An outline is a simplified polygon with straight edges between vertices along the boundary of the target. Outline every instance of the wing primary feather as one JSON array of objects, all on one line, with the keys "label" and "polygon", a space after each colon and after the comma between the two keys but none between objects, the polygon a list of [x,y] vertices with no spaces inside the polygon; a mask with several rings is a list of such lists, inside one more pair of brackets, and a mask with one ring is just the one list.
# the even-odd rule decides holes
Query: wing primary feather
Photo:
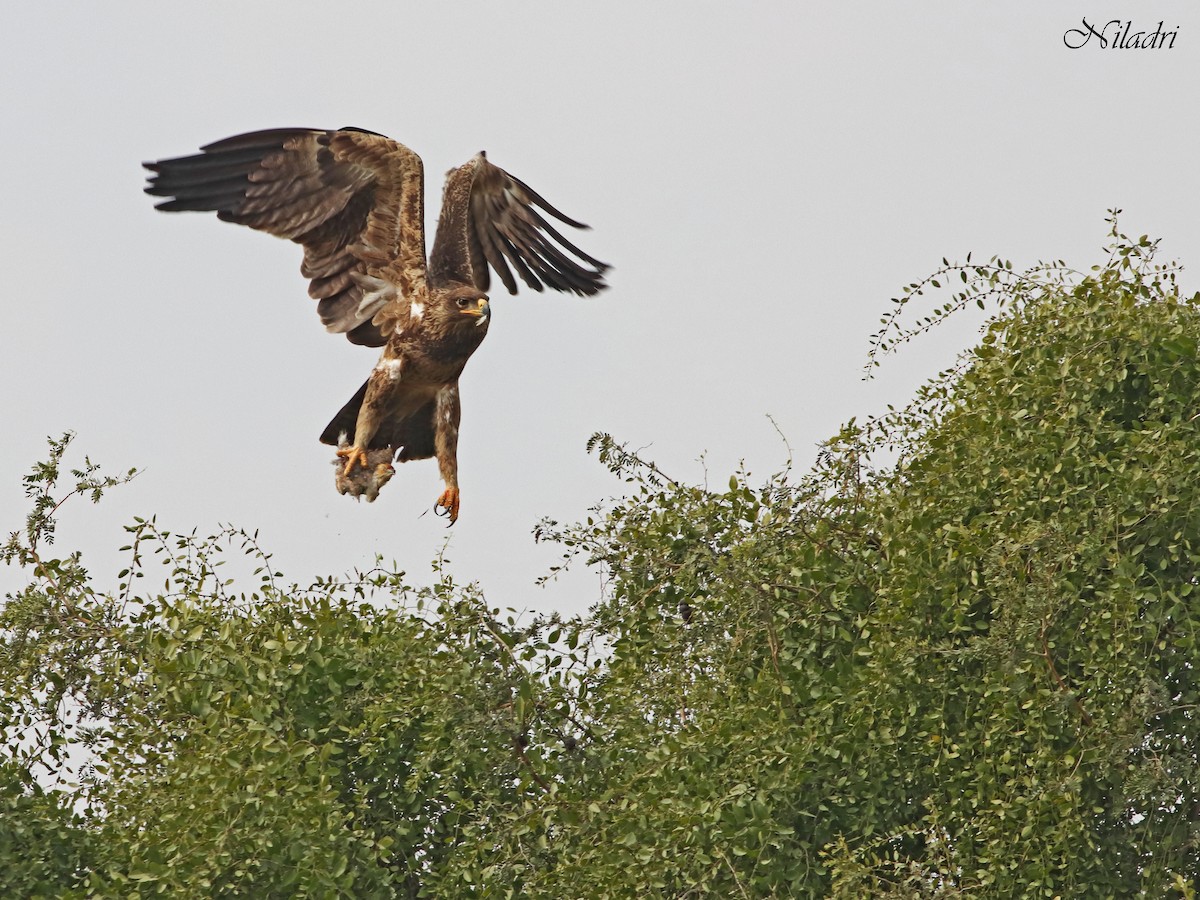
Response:
[{"label": "wing primary feather", "polygon": [[218,211],[218,216],[222,215],[221,209],[228,204],[224,202],[228,197],[191,197],[189,198],[179,198],[163,201],[155,204],[155,209],[166,212],[189,211],[201,211],[205,212]]},{"label": "wing primary feather", "polygon": [[584,251],[567,238],[535,211],[531,209],[529,214],[537,220],[539,227],[566,249],[591,265],[597,270],[597,274],[601,274],[609,269],[609,265],[593,257]]},{"label": "wing primary feather", "polygon": [[567,248],[576,250],[582,257],[590,259],[562,236],[533,209],[525,208],[519,218],[514,219],[512,228],[504,235],[514,251],[528,267],[549,287],[584,295],[595,294],[600,288],[600,280],[604,270],[599,262],[595,271],[589,270],[570,257],[551,238],[558,240]]},{"label": "wing primary feather", "polygon": [[507,237],[502,236],[500,245],[506,257],[529,287],[536,291],[541,292],[543,287],[540,281],[527,264],[522,254]]},{"label": "wing primary feather", "polygon": [[177,189],[183,189],[227,182],[245,184],[252,165],[239,162],[216,165],[195,165],[165,166],[157,164],[151,171],[156,173],[154,179],[146,189],[147,193],[162,195],[173,192]]},{"label": "wing primary feather", "polygon": [[517,284],[504,259],[504,253],[498,245],[498,240],[504,239],[488,229],[477,229],[476,234],[479,240],[487,262],[496,273],[510,294],[516,295],[517,291]]},{"label": "wing primary feather", "polygon": [[221,152],[252,148],[282,148],[283,143],[294,138],[304,136],[323,136],[329,133],[323,129],[299,128],[281,128],[255,131],[233,136],[204,145],[200,149],[206,153]]},{"label": "wing primary feather", "polygon": [[562,222],[576,228],[583,230],[590,230],[590,226],[567,216],[550,204],[539,194],[522,181],[510,174],[505,173],[512,182],[528,195],[530,202],[540,207]]}]

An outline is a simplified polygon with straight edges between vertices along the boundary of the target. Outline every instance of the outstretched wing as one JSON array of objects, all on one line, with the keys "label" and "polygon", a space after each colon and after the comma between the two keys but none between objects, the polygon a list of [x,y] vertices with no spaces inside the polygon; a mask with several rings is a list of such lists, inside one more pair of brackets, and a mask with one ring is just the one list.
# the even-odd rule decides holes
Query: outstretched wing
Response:
[{"label": "outstretched wing", "polygon": [[383,317],[384,327],[372,324],[372,318],[389,303],[408,303],[402,296],[425,277],[422,163],[410,149],[381,135],[361,130],[275,129],[244,134],[203,146],[201,154],[143,164],[151,173],[146,193],[168,199],[156,205],[161,211],[215,211],[220,218],[297,242],[305,248],[301,273],[310,280],[309,295],[318,301],[318,314],[329,332],[344,333],[352,343],[380,346],[386,341],[387,324],[399,318],[402,311]]},{"label": "outstretched wing", "polygon": [[430,262],[430,281],[437,286],[455,282],[487,290],[489,283],[489,264],[512,295],[518,290],[512,270],[532,289],[541,291],[543,287],[590,296],[606,287],[602,277],[609,266],[593,258],[565,238],[538,210],[574,228],[585,229],[589,227],[564,215],[522,182],[488,161],[482,152],[465,165],[448,172],[437,233]]}]

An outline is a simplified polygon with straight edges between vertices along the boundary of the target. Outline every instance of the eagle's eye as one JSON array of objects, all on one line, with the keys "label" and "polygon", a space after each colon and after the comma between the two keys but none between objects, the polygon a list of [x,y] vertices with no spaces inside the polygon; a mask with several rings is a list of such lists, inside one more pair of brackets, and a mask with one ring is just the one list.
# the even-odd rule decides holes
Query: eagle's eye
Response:
[{"label": "eagle's eye", "polygon": [[456,300],[456,304],[458,308],[463,309],[467,307],[470,302],[469,298],[465,297],[458,297]]}]

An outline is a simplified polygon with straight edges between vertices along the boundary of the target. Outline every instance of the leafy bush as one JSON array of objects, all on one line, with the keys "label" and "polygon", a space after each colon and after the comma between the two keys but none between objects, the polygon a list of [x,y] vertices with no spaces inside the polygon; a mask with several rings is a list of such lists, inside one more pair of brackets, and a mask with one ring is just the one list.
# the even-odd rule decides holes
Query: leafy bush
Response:
[{"label": "leafy bush", "polygon": [[[787,469],[755,487],[741,471],[720,491],[682,483],[604,434],[591,447],[629,491],[578,524],[541,523],[536,536],[607,572],[606,599],[586,615],[516,621],[435,561],[436,585],[414,590],[393,567],[300,587],[285,584],[251,534],[231,529],[209,538],[165,533],[152,519],[130,525],[129,566],[114,591],[98,591],[76,554],[48,559],[55,515],[66,496],[98,496],[115,484],[89,463],[61,490],[65,437],[26,480],[34,511],[3,552],[31,576],[0,612],[0,893],[5,896],[506,897],[752,896],[1193,897],[1200,880],[1200,792],[1197,574],[1200,569],[1200,301],[1179,296],[1173,266],[1154,263],[1155,242],[1121,236],[1113,217],[1111,258],[1084,276],[1057,262],[1017,272],[1008,262],[949,264],[909,287],[895,308],[955,284],[947,303],[907,331],[892,313],[874,342],[876,358],[973,301],[995,307],[980,343],[900,411],[841,430],[806,475]],[[225,578],[225,560],[250,560],[251,575]]]}]

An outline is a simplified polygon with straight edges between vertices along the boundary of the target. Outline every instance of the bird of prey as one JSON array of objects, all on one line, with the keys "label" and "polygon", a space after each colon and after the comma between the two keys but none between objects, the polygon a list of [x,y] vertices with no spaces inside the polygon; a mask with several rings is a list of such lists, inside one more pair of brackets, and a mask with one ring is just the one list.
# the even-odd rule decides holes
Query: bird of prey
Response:
[{"label": "bird of prey", "polygon": [[488,296],[489,266],[512,295],[518,290],[513,271],[530,287],[591,296],[604,288],[606,266],[567,240],[538,210],[574,228],[588,227],[562,214],[521,181],[489,162],[483,152],[447,174],[433,252],[426,260],[423,163],[412,150],[380,134],[356,128],[322,130],[293,128],[251,132],[203,146],[199,154],[143,164],[150,172],[147,194],[167,198],[155,206],[162,211],[216,211],[218,218],[291,240],[305,248],[301,271],[325,328],[360,345],[383,348],[378,361],[365,383],[329,424],[319,440],[338,447],[338,489],[372,499],[392,472],[391,462],[437,457],[445,488],[434,507],[454,524],[460,508],[456,452],[460,418],[459,375],[486,335],[491,314]]}]

